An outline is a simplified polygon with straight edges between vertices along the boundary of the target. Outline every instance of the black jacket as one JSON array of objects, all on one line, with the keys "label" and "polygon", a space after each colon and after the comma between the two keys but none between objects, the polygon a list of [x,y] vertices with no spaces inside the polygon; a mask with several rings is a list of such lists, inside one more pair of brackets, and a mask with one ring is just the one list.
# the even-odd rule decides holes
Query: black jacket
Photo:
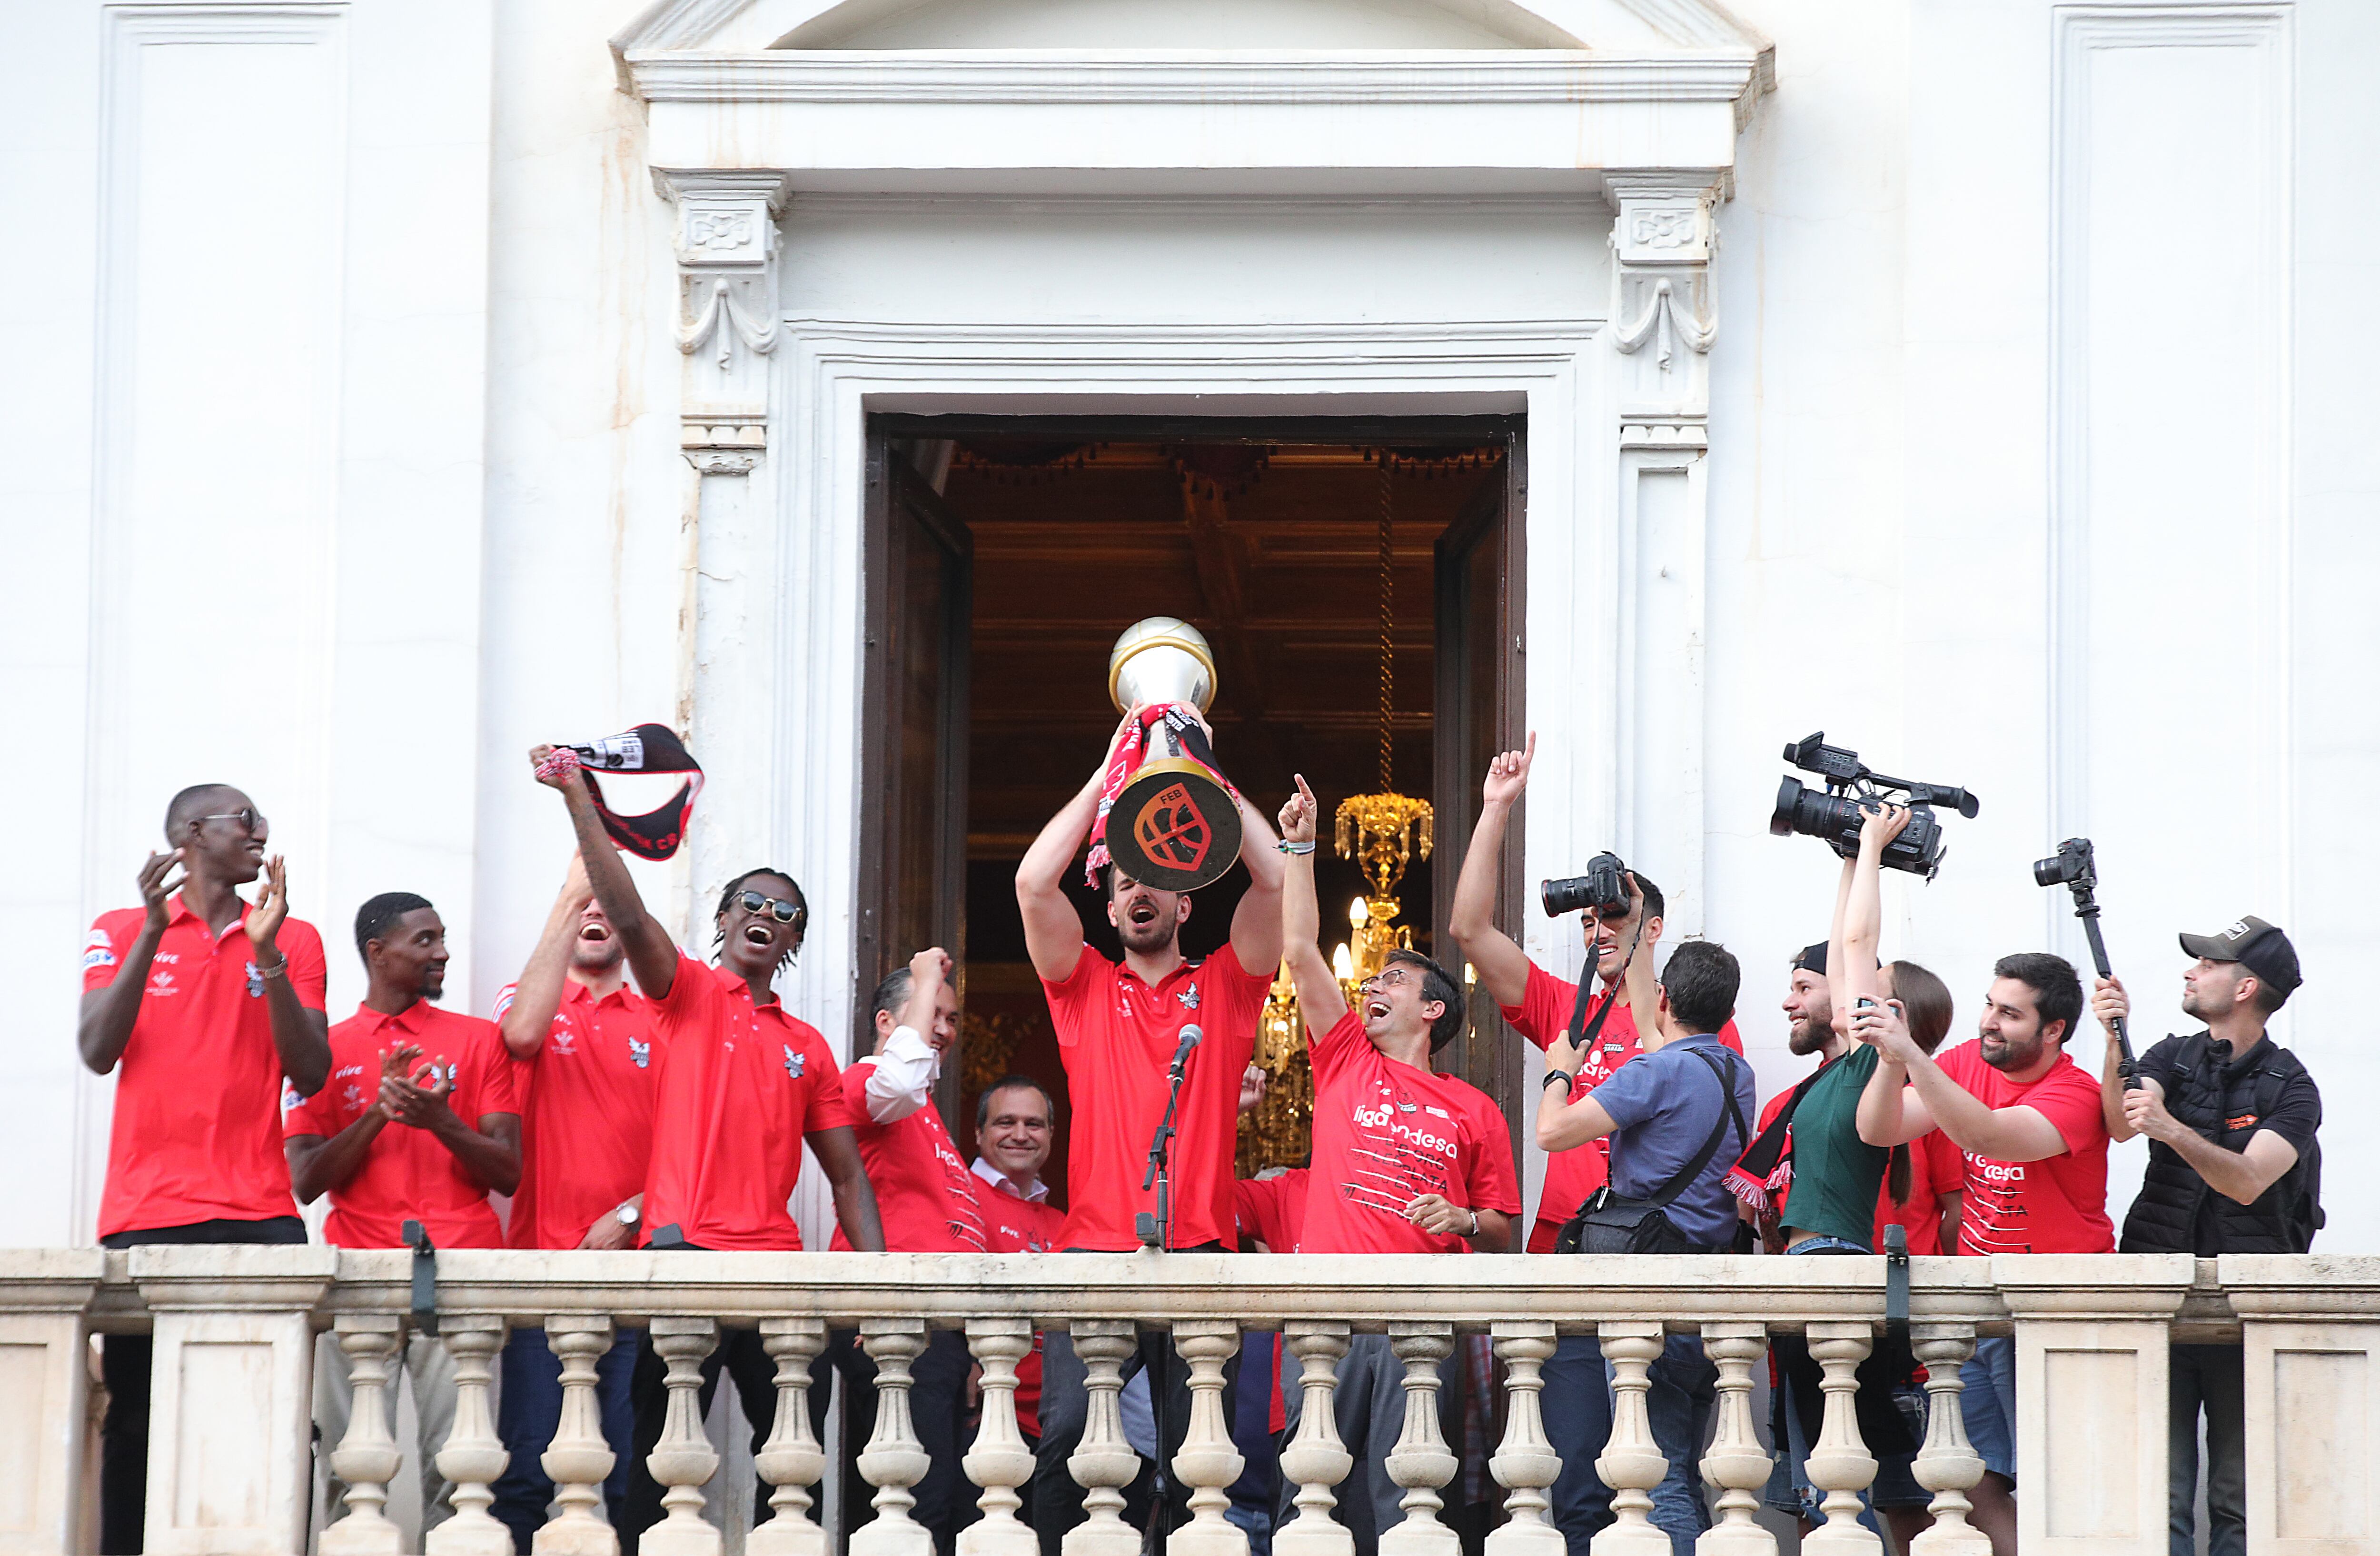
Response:
[{"label": "black jacket", "polygon": [[[2153,1140],[2143,1187],[2126,1217],[2119,1249],[2123,1252],[2233,1253],[2305,1252],[2319,1225],[2319,1145],[2308,1138],[2296,1163],[2249,1206],[2216,1193],[2173,1148]],[[2310,1090],[2313,1084],[2295,1054],[2268,1039],[2258,1042],[2244,1059],[2225,1064],[2229,1049],[2202,1033],[2168,1040],[2144,1057],[2141,1067],[2164,1084],[2166,1110],[2205,1138],[2237,1153],[2297,1084]],[[2203,1211],[2211,1201],[2214,1247],[2203,1247],[2199,1231]]]}]

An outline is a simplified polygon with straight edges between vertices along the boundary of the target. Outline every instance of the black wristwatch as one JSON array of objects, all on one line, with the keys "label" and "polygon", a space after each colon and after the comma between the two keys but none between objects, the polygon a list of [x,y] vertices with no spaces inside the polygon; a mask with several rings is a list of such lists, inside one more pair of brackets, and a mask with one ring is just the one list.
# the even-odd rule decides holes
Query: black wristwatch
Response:
[{"label": "black wristwatch", "polygon": [[1567,1088],[1575,1079],[1572,1073],[1557,1069],[1550,1069],[1547,1073],[1541,1085],[1549,1086],[1559,1079]]}]

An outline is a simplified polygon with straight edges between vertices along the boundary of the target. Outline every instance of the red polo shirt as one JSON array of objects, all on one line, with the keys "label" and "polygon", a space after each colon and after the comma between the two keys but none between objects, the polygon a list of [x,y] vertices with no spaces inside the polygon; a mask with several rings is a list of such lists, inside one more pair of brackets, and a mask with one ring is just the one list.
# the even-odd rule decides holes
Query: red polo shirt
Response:
[{"label": "red polo shirt", "polygon": [[[876,1062],[871,1056],[855,1061],[841,1076],[841,1093],[877,1203],[886,1250],[903,1252],[980,1252],[988,1250],[987,1228],[975,1178],[931,1103],[890,1124],[876,1124],[868,1114],[865,1087]],[[839,1225],[830,1244],[833,1249],[850,1250],[851,1245]]]},{"label": "red polo shirt", "polygon": [[[654,1027],[649,1003],[626,985],[599,999],[586,985],[565,977],[561,999],[545,1039],[532,1060],[511,1059],[513,1082],[523,1104],[524,1173],[512,1202],[506,1246],[516,1248],[577,1248],[595,1222],[643,1190],[650,1153],[655,1088]],[[513,1002],[516,986],[507,985],[498,997],[492,1015],[499,1024]]]},{"label": "red polo shirt", "polygon": [[[1064,1222],[1064,1213],[1044,1201],[1028,1201],[1016,1196],[999,1184],[983,1184],[978,1196],[985,1217],[989,1252],[1045,1252],[1058,1246]],[[1032,1350],[1017,1363],[1019,1383],[1015,1398],[1020,1431],[1032,1438],[1039,1437],[1038,1405],[1043,1378],[1042,1336],[1037,1331]]]},{"label": "red polo shirt", "polygon": [[[1536,1218],[1527,1243],[1528,1253],[1552,1253],[1560,1226],[1609,1177],[1609,1137],[1548,1154],[1545,1182]],[[1542,1051],[1568,1030],[1579,986],[1549,974],[1532,961],[1522,1004],[1500,1007],[1506,1021]],[[1596,1048],[1584,1057],[1580,1072],[1572,1080],[1570,1100],[1585,1096],[1640,1052],[1638,1032],[1630,1006],[1614,1006],[1600,1031]],[[1740,1055],[1743,1052],[1740,1034],[1731,1019],[1717,1033],[1721,1045]],[[1603,991],[1589,995],[1589,1020]]]},{"label": "red polo shirt", "polygon": [[681,954],[671,991],[650,1003],[662,1065],[642,1222],[648,1242],[653,1229],[675,1224],[694,1246],[720,1250],[799,1250],[804,1243],[786,1207],[801,1172],[804,1136],[853,1124],[842,1099],[839,1067],[818,1030],[786,1014],[774,997],[756,1007],[744,979]]},{"label": "red polo shirt", "polygon": [[[98,1224],[100,1236],[217,1220],[258,1221],[298,1214],[281,1142],[282,1065],[273,1039],[265,987],[244,928],[250,906],[217,940],[177,893],[168,901],[169,922],[159,942],[131,1034],[118,1064],[107,1173]],[[109,986],[143,926],[145,908],[103,913],[91,927],[83,958],[85,992]],[[324,1009],[325,956],[316,928],[295,918],[285,919],[275,940],[301,1006]]]},{"label": "red polo shirt", "polygon": [[1236,1247],[1232,1197],[1238,1095],[1273,973],[1245,970],[1228,942],[1209,957],[1180,965],[1155,987],[1086,944],[1065,980],[1043,984],[1069,1086],[1072,1113],[1068,1170],[1069,1212],[1062,1246],[1101,1251],[1130,1251],[1141,1246],[1134,1225],[1136,1212],[1156,1210],[1155,1189],[1141,1190],[1150,1142],[1165,1111],[1169,1068],[1185,1023],[1202,1027],[1202,1042],[1187,1061],[1170,1159],[1172,1222],[1168,1246],[1185,1248],[1215,1241]]},{"label": "red polo shirt", "polygon": [[[288,1107],[284,1123],[284,1137],[336,1137],[378,1103],[382,1053],[410,1044],[421,1049],[422,1062],[451,1065],[455,1088],[447,1104],[458,1117],[474,1126],[492,1114],[519,1114],[508,1055],[493,1024],[419,1002],[392,1016],[364,1008],[330,1029],[333,1068],[329,1083],[314,1096]],[[402,1222],[418,1219],[438,1247],[499,1248],[504,1242],[485,1185],[470,1175],[453,1153],[428,1130],[392,1122],[371,1142],[363,1163],[346,1183],[328,1191],[332,1210],[323,1229],[327,1243],[355,1248],[403,1246]]]}]

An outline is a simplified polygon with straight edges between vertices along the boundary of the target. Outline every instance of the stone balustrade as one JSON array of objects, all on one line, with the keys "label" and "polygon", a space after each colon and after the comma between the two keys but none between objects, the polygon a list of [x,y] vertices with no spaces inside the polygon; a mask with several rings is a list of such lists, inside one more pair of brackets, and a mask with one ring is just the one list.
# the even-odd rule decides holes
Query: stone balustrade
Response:
[{"label": "stone balustrade", "polygon": [[[807,1426],[808,1366],[833,1327],[856,1329],[880,1369],[876,1433],[857,1455],[877,1514],[850,1542],[854,1556],[931,1556],[931,1539],[907,1513],[926,1465],[906,1408],[909,1365],[935,1327],[961,1331],[982,1368],[984,1423],[964,1464],[986,1515],[962,1536],[962,1556],[1034,1556],[1015,1493],[1032,1468],[1014,1419],[1014,1370],[1036,1329],[1071,1328],[1091,1392],[1087,1430],[1070,1467],[1090,1494],[1068,1556],[1135,1556],[1140,1540],[1118,1514],[1135,1467],[1115,1403],[1138,1332],[1168,1331],[1189,1367],[1194,1413],[1174,1471],[1190,1491],[1194,1521],[1173,1538],[1184,1556],[1245,1556],[1245,1538],[1221,1514],[1240,1464],[1220,1410],[1224,1369],[1245,1329],[1276,1329],[1305,1408],[1281,1461],[1296,1512],[1274,1535],[1281,1556],[1345,1556],[1350,1544],[1329,1513],[1351,1458],[1332,1428],[1333,1366],[1355,1331],[1385,1332],[1407,1373],[1404,1434],[1387,1462],[1408,1514],[1390,1542],[1397,1556],[1454,1556],[1458,1540],[1438,1515],[1459,1459],[1440,1435],[1435,1398],[1460,1334],[1490,1336],[1509,1397],[1488,1469],[1506,1495],[1488,1556],[1560,1556],[1547,1498],[1560,1466],[1541,1425],[1542,1368],[1559,1334],[1597,1332],[1616,1376],[1615,1429],[1597,1468],[1618,1494],[1597,1556],[1669,1548],[1646,1517],[1663,1466],[1644,1414],[1645,1370],[1668,1333],[1698,1333],[1720,1376],[1713,1440],[1701,1464],[1714,1493],[1713,1556],[1775,1550],[1753,1513],[1769,1465],[1755,1434],[1750,1395],[1769,1333],[1801,1332],[1826,1376],[1824,1427],[1808,1464],[1828,1500],[1813,1549],[1881,1549],[1853,1519],[1874,1465],[1852,1413],[1853,1373],[1884,1323],[1883,1259],[613,1253],[462,1251],[438,1255],[437,1305],[463,1396],[437,1467],[456,1484],[456,1515],[430,1533],[428,1556],[504,1556],[510,1538],[487,1514],[487,1483],[503,1465],[487,1409],[489,1366],[509,1324],[542,1324],[563,1366],[563,1423],[545,1459],[561,1508],[535,1542],[540,1556],[616,1556],[599,1489],[613,1462],[597,1423],[594,1367],[618,1329],[646,1329],[670,1373],[668,1426],[650,1463],[668,1509],[647,1550],[716,1553],[722,1542],[699,1511],[719,1461],[693,1412],[696,1368],[722,1328],[757,1328],[778,1368],[776,1428],[755,1463],[775,1516],[747,1540],[757,1556],[821,1556],[830,1545],[813,1513],[827,1458]],[[2380,1257],[2040,1256],[1913,1260],[1911,1343],[1929,1371],[1930,1424],[1915,1469],[1937,1515],[1921,1556],[1987,1551],[1963,1516],[1981,1467],[1962,1430],[1959,1367],[1981,1334],[2016,1337],[2022,1549],[2050,1556],[2165,1550],[2167,1343],[2240,1343],[2246,1365],[2252,1551],[2380,1552]],[[409,1254],[313,1247],[189,1246],[0,1252],[0,1554],[90,1550],[77,1526],[91,1332],[154,1331],[149,1549],[176,1556],[298,1551],[305,1537],[312,1335],[329,1328],[353,1362],[358,1404],[346,1441],[329,1447],[352,1510],[321,1537],[323,1552],[399,1550],[380,1505],[398,1453],[365,1396],[379,1386],[410,1321]]]}]

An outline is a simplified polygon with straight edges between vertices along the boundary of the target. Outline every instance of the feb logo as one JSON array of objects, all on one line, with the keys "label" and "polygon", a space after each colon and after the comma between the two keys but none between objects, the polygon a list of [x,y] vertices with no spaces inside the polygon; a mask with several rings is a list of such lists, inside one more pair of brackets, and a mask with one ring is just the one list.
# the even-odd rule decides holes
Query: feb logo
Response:
[{"label": "feb logo", "polygon": [[1196,870],[1205,860],[1213,841],[1213,829],[1186,785],[1176,782],[1159,790],[1143,806],[1134,822],[1134,836],[1148,858],[1158,864],[1187,871]]},{"label": "feb logo", "polygon": [[632,1038],[627,1040],[627,1045],[631,1061],[638,1069],[649,1068],[650,1050],[650,1041],[640,1041]]},{"label": "feb logo", "polygon": [[788,1045],[783,1045],[783,1064],[789,1076],[795,1079],[801,1078],[805,1071],[806,1055],[794,1050]]}]

